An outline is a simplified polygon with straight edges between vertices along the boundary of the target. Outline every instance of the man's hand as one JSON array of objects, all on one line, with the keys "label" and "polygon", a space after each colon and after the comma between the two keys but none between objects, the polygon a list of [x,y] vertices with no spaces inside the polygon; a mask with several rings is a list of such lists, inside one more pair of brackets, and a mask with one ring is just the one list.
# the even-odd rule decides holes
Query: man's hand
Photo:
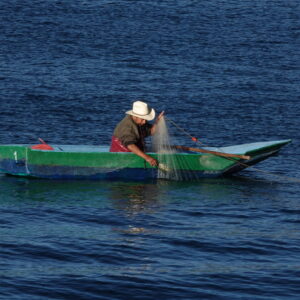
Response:
[{"label": "man's hand", "polygon": [[155,159],[147,155],[147,158],[145,159],[150,165],[154,167],[154,166],[158,166],[158,161]]},{"label": "man's hand", "polygon": [[151,135],[154,135],[156,131],[157,127],[157,124],[162,117],[164,116],[164,111],[162,111],[156,119],[151,129]]},{"label": "man's hand", "polygon": [[158,166],[158,161],[145,153],[138,148],[135,144],[131,144],[126,147],[130,150],[130,151],[141,157],[146,161],[152,166]]},{"label": "man's hand", "polygon": [[158,123],[160,119],[164,116],[164,111],[162,111],[157,118],[155,122],[156,123]]}]

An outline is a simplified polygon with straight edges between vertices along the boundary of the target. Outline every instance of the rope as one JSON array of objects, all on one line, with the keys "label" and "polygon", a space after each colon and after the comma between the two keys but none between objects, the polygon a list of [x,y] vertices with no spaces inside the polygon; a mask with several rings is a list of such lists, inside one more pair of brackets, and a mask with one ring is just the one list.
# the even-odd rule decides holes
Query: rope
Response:
[{"label": "rope", "polygon": [[173,121],[165,116],[164,116],[166,120],[173,124],[175,127],[191,138],[191,140],[198,143],[199,144],[203,144],[201,145],[205,146],[204,143],[200,142],[198,139],[191,135],[184,129],[179,126]]},{"label": "rope", "polygon": [[[300,179],[299,178],[284,176],[286,175],[279,175],[272,172],[267,171],[263,170],[257,168],[229,157],[222,157],[224,158],[237,163],[245,167],[250,168],[258,172],[264,173],[264,174],[277,177],[283,179],[291,181],[300,183]],[[173,121],[165,116],[164,116],[166,120],[173,124],[174,126],[186,135],[190,137],[192,140],[193,141],[206,147],[210,147],[201,142],[196,138],[194,137],[184,129],[178,125]],[[220,148],[216,148],[219,152],[223,152],[219,150],[221,149]]]}]

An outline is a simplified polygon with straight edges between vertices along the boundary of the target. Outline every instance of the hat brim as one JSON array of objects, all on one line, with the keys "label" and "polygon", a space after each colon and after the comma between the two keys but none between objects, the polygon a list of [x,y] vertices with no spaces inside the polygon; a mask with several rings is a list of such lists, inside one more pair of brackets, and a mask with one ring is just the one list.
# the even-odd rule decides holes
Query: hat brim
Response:
[{"label": "hat brim", "polygon": [[152,108],[150,113],[146,115],[140,115],[133,112],[133,110],[130,110],[126,112],[126,114],[134,116],[139,118],[144,119],[148,121],[150,121],[154,119],[155,117],[155,110]]}]

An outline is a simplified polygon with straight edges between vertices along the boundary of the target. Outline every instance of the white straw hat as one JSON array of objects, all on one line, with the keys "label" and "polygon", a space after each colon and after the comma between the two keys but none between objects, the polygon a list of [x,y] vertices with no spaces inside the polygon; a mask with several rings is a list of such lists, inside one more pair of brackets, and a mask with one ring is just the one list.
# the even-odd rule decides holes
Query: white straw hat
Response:
[{"label": "white straw hat", "polygon": [[126,114],[128,114],[134,116],[150,121],[154,119],[155,117],[155,111],[152,107],[151,109],[148,104],[144,102],[140,101],[136,101],[133,103],[133,107],[132,110],[126,112]]}]

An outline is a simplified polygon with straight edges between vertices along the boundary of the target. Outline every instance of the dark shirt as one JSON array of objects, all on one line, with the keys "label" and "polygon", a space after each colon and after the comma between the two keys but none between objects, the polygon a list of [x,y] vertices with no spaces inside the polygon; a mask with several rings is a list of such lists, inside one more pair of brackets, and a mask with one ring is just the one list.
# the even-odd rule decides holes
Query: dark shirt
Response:
[{"label": "dark shirt", "polygon": [[144,125],[137,125],[132,119],[130,115],[127,115],[116,127],[113,134],[116,138],[120,140],[123,145],[127,147],[128,145],[133,144],[137,145],[142,151],[145,151],[144,138],[150,135],[151,131],[152,125],[146,122]]}]

